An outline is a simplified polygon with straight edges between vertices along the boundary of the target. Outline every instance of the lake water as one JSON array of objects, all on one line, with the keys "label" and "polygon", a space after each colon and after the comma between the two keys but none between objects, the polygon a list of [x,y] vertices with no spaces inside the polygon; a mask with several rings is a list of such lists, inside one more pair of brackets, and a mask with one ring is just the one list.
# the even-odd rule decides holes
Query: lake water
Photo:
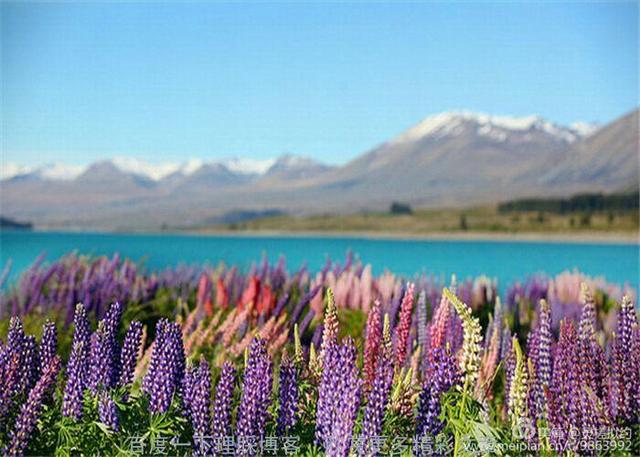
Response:
[{"label": "lake water", "polygon": [[83,253],[97,255],[119,253],[124,256],[141,261],[149,268],[157,269],[182,263],[190,264],[206,262],[216,264],[220,261],[246,268],[266,254],[272,261],[285,254],[289,268],[298,268],[304,261],[314,270],[321,268],[327,257],[342,260],[349,249],[366,263],[371,263],[376,273],[386,269],[406,275],[424,272],[447,278],[453,273],[462,278],[484,274],[496,278],[503,289],[505,285],[539,272],[556,274],[564,270],[576,269],[593,276],[603,276],[610,282],[638,287],[640,246],[636,244],[563,243],[557,242],[485,241],[467,241],[363,239],[331,237],[219,236],[202,236],[151,234],[113,234],[26,232],[1,232],[0,237],[0,263],[3,267],[12,258],[14,275],[28,266],[44,251],[50,261],[73,250]]}]

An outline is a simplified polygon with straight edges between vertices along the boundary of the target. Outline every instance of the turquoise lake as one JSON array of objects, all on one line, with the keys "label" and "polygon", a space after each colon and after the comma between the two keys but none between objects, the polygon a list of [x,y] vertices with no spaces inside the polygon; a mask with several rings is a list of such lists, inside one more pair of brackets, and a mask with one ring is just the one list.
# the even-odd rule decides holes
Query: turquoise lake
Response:
[{"label": "turquoise lake", "polygon": [[297,268],[305,262],[314,270],[321,268],[328,257],[342,261],[349,249],[366,263],[371,263],[375,274],[387,269],[405,275],[423,272],[447,279],[453,273],[462,278],[484,274],[497,279],[502,289],[507,285],[536,273],[556,274],[564,270],[576,269],[593,276],[603,276],[610,282],[638,287],[640,244],[568,243],[562,242],[405,240],[340,238],[336,237],[220,236],[203,236],[152,234],[115,234],[36,232],[1,232],[0,237],[0,262],[3,268],[8,260],[12,260],[12,277],[32,263],[43,252],[49,261],[71,251],[96,255],[119,253],[123,256],[143,262],[149,269],[158,269],[179,264],[209,263],[216,264],[220,261],[246,268],[266,254],[272,261],[285,254],[289,268]]}]

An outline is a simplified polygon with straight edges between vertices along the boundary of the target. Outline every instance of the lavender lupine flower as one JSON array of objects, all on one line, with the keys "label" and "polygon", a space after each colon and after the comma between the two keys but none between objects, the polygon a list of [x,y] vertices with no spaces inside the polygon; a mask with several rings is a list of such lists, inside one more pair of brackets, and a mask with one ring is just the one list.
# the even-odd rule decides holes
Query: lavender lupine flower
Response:
[{"label": "lavender lupine flower", "polygon": [[181,331],[178,323],[172,323],[165,319],[158,322],[157,334],[152,353],[149,369],[143,381],[143,389],[150,397],[149,409],[153,413],[164,413],[169,409],[175,393],[182,382],[184,376],[185,366],[184,349]]},{"label": "lavender lupine flower", "polygon": [[419,403],[417,415],[417,421],[416,436],[420,440],[427,436],[436,436],[442,429],[444,425],[440,418],[441,406],[440,404],[442,395],[449,391],[453,386],[459,384],[460,380],[455,355],[447,348],[433,347],[428,357],[429,363],[425,377],[424,385],[419,397]]},{"label": "lavender lupine flower", "polygon": [[210,409],[211,403],[211,374],[209,365],[205,359],[201,356],[199,364],[194,374],[194,382],[192,386],[193,391],[191,395],[190,408],[190,414],[191,422],[194,433],[194,440],[195,444],[194,455],[202,456],[207,455],[208,444],[205,440],[209,438],[211,419]]},{"label": "lavender lupine flower", "polygon": [[277,422],[277,431],[280,436],[284,435],[297,423],[298,398],[299,394],[298,389],[298,372],[294,362],[285,351],[283,354],[280,366],[279,381],[279,410]]},{"label": "lavender lupine flower", "polygon": [[53,322],[47,321],[43,327],[43,332],[41,342],[39,348],[39,366],[43,367],[47,366],[52,358],[56,355],[57,347],[57,332],[55,324]]},{"label": "lavender lupine flower", "polygon": [[428,324],[427,309],[426,293],[423,289],[419,295],[417,303],[417,332],[418,344],[423,354],[427,354],[427,349],[429,334]]},{"label": "lavender lupine flower", "polygon": [[[265,340],[255,337],[251,344],[244,375],[241,403],[238,409],[237,434],[240,441],[256,440],[260,441],[265,434],[265,423],[267,418],[270,401],[272,382],[272,366],[271,359],[267,351]],[[241,455],[250,454],[250,449],[241,449],[237,451]]]},{"label": "lavender lupine flower", "polygon": [[233,394],[235,379],[235,367],[229,362],[225,362],[222,368],[220,378],[216,387],[214,404],[213,409],[213,413],[212,436],[217,439],[231,435],[231,405]]},{"label": "lavender lupine flower", "polygon": [[362,433],[360,439],[363,448],[359,450],[359,455],[364,456],[373,456],[377,455],[379,451],[376,447],[374,440],[381,435],[382,429],[382,421],[386,409],[393,380],[394,371],[392,355],[381,349],[380,359],[376,369],[376,374],[369,394],[367,400],[362,427]]},{"label": "lavender lupine flower", "polygon": [[530,332],[527,341],[527,354],[533,366],[534,373],[530,378],[529,402],[530,406],[529,410],[533,419],[539,419],[546,416],[546,410],[547,406],[544,392],[549,386],[551,374],[551,345],[552,341],[551,326],[551,317],[550,308],[546,300],[542,299],[540,302],[537,327]]},{"label": "lavender lupine flower", "polygon": [[121,363],[119,380],[117,386],[127,386],[131,385],[134,379],[134,374],[140,348],[142,341],[142,324],[137,321],[132,321],[126,334],[123,344],[120,357]]},{"label": "lavender lupine flower", "polygon": [[376,370],[378,359],[378,354],[380,350],[380,343],[382,338],[381,305],[379,300],[376,300],[373,305],[368,314],[366,326],[366,333],[364,347],[363,363],[364,381],[364,389],[368,391],[376,375]]},{"label": "lavender lupine flower", "polygon": [[401,304],[400,310],[399,323],[395,330],[396,356],[395,364],[397,368],[403,367],[405,363],[407,354],[407,345],[410,331],[414,296],[414,283],[408,283],[406,291]]},{"label": "lavender lupine flower", "polygon": [[99,396],[98,410],[99,420],[113,431],[116,432],[119,430],[119,426],[118,411],[117,407],[115,403],[108,393],[103,391]]},{"label": "lavender lupine flower", "polygon": [[47,365],[43,368],[41,376],[35,385],[31,390],[25,403],[22,405],[14,427],[10,434],[9,443],[3,451],[3,455],[8,456],[22,456],[27,448],[33,432],[36,426],[42,407],[43,399],[47,391],[49,391],[55,382],[61,363],[58,356],[54,356]]}]

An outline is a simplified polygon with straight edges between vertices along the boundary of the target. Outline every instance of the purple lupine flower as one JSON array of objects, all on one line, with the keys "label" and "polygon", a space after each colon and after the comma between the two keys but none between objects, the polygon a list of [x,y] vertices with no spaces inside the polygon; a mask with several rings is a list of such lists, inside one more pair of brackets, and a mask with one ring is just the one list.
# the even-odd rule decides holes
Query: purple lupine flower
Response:
[{"label": "purple lupine flower", "polygon": [[172,323],[162,318],[157,327],[157,334],[148,371],[143,382],[143,391],[149,395],[150,399],[149,410],[153,413],[163,413],[167,411],[172,403],[173,397],[183,380],[185,368],[184,347],[179,323]]},{"label": "purple lupine flower", "polygon": [[62,408],[62,415],[78,420],[81,416],[82,412],[84,385],[85,387],[85,374],[87,363],[87,352],[88,340],[74,339],[73,345],[67,369],[67,382],[64,390]]},{"label": "purple lupine flower", "polygon": [[195,394],[197,381],[196,376],[196,367],[191,363],[189,363],[186,368],[184,377],[182,381],[181,389],[182,411],[185,417],[190,418],[191,416],[191,412],[192,402]]},{"label": "purple lupine flower", "polygon": [[381,435],[382,429],[382,422],[387,405],[389,395],[392,385],[394,372],[393,361],[390,354],[385,354],[382,349],[379,362],[376,368],[376,374],[369,394],[367,398],[367,404],[365,410],[360,441],[363,447],[359,451],[359,455],[364,456],[373,456],[377,455],[379,450],[375,446],[374,440]]},{"label": "purple lupine flower", "polygon": [[211,405],[211,374],[209,365],[205,359],[201,356],[199,365],[195,371],[193,380],[192,393],[190,401],[190,414],[191,422],[194,433],[194,441],[195,447],[193,455],[203,456],[207,455],[208,445],[205,440],[209,438],[211,419],[210,407]]},{"label": "purple lupine flower", "polygon": [[455,356],[450,350],[438,347],[431,349],[429,356],[429,363],[425,377],[425,382],[419,397],[419,403],[417,417],[416,435],[420,440],[426,436],[436,436],[442,429],[444,425],[440,419],[441,406],[440,403],[442,395],[449,391],[449,389],[460,382],[460,374],[458,371],[458,365]]},{"label": "purple lupine flower", "polygon": [[609,400],[608,387],[609,383],[604,351],[597,341],[595,331],[596,317],[595,302],[591,293],[585,284],[582,285],[583,305],[582,314],[579,325],[579,332],[577,346],[577,374],[578,381],[579,417],[582,428],[594,429],[606,425],[608,421],[604,401]]},{"label": "purple lupine flower", "polygon": [[292,312],[290,321],[292,326],[297,322],[303,310],[318,293],[322,287],[322,282],[309,290],[300,300],[295,307]]},{"label": "purple lupine flower", "polygon": [[21,359],[20,382],[21,387],[20,392],[26,392],[34,386],[38,379],[39,373],[37,347],[35,337],[31,335],[26,335],[24,338]]},{"label": "purple lupine flower", "polygon": [[235,367],[229,362],[225,362],[222,368],[221,375],[216,387],[215,397],[213,411],[212,437],[219,438],[231,435],[231,405],[233,394],[235,379]]},{"label": "purple lupine flower", "polygon": [[279,376],[279,410],[277,422],[277,431],[280,436],[284,435],[296,424],[297,420],[296,416],[298,405],[298,374],[297,369],[292,359],[285,352],[282,357]]},{"label": "purple lupine flower", "polygon": [[328,439],[333,418],[339,379],[337,370],[339,363],[338,345],[331,345],[327,349],[321,375],[320,384],[318,390],[318,397],[316,405],[316,417],[315,440],[317,444],[323,444]]},{"label": "purple lupine flower", "polygon": [[121,307],[117,302],[110,307],[105,316],[98,324],[96,332],[91,336],[90,355],[90,369],[87,386],[94,394],[102,388],[109,388],[115,386],[119,376],[120,352],[117,340],[117,332],[119,325],[121,313]]},{"label": "purple lupine flower", "polygon": [[634,329],[637,325],[637,319],[635,309],[630,299],[625,296],[622,301],[618,315],[617,332],[614,339],[612,351],[612,391],[611,395],[613,404],[611,408],[613,415],[626,423],[632,423],[638,420],[640,412],[634,407],[635,399],[638,394],[634,390],[638,384],[638,368],[640,355],[634,349]]},{"label": "purple lupine flower", "polygon": [[24,455],[37,423],[42,407],[43,400],[46,393],[54,385],[61,363],[58,356],[54,356],[47,365],[43,367],[42,374],[37,382],[30,392],[25,403],[22,405],[14,427],[10,434],[9,443],[3,451],[3,455],[10,456],[19,456]]},{"label": "purple lupine flower", "polygon": [[99,420],[113,431],[115,432],[119,431],[119,427],[118,410],[116,404],[106,391],[100,392],[98,407]]},{"label": "purple lupine flower", "polygon": [[34,348],[28,342],[27,336],[25,335],[21,321],[16,316],[10,320],[6,346],[3,351],[5,355],[3,356],[6,360],[3,370],[3,387],[0,391],[0,420],[5,420],[5,416],[12,406],[16,395],[24,393],[29,386],[31,371],[30,365],[33,361],[31,352]]},{"label": "purple lupine flower", "polygon": [[362,383],[356,363],[356,351],[352,338],[346,338],[341,345],[333,345],[337,362],[333,376],[337,378],[335,395],[333,397],[333,412],[331,422],[326,430],[326,435],[324,441],[325,451],[328,456],[347,457],[351,448],[352,434],[355,421],[359,406]]},{"label": "purple lupine flower", "polygon": [[550,438],[554,446],[566,446],[571,426],[577,428],[581,427],[580,407],[581,399],[578,373],[577,334],[575,327],[572,322],[563,320],[560,324],[560,337],[554,355],[551,382],[549,393],[549,406],[548,417],[550,425],[559,432]]},{"label": "purple lupine flower", "polygon": [[120,361],[121,359],[120,374],[117,386],[130,386],[133,382],[135,369],[142,340],[142,324],[137,321],[132,321],[126,334],[122,347]]},{"label": "purple lupine flower", "polygon": [[[241,402],[238,409],[237,428],[237,434],[240,441],[254,440],[260,441],[264,435],[270,401],[272,382],[272,368],[271,359],[267,351],[265,340],[255,337],[251,344],[244,375]],[[252,455],[249,449],[238,449],[238,455]]]},{"label": "purple lupine flower", "polygon": [[52,322],[47,321],[43,327],[43,332],[41,342],[39,348],[39,366],[43,367],[47,366],[52,358],[56,355],[57,347],[57,332],[55,324]]}]

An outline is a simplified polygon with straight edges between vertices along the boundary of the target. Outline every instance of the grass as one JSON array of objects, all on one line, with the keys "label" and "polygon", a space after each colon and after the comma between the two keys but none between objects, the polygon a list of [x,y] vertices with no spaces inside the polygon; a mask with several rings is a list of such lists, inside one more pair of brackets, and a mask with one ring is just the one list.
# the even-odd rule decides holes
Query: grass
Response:
[{"label": "grass", "polygon": [[548,212],[500,212],[496,206],[488,206],[463,209],[419,209],[410,214],[393,214],[386,212],[366,212],[346,215],[326,214],[299,217],[293,216],[282,216],[268,217],[218,226],[214,229],[236,232],[247,231],[321,232],[344,232],[361,233],[366,232],[396,234],[421,235],[440,233],[549,233],[560,234],[593,233],[610,234],[608,233],[631,234],[638,232],[638,211],[616,212],[601,212],[560,214]]}]

